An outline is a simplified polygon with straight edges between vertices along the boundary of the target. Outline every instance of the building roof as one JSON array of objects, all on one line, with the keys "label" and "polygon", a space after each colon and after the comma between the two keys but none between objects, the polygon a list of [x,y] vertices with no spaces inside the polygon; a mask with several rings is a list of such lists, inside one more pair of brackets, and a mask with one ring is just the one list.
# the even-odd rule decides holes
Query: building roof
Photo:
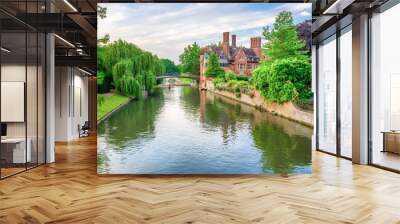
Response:
[{"label": "building roof", "polygon": [[[241,47],[235,47],[229,46],[230,56],[228,59],[231,61],[232,59],[233,61],[237,53],[239,53],[241,49],[242,49],[244,53],[250,62],[257,62],[259,61],[259,57],[256,54],[253,49],[249,48]],[[215,52],[217,53],[219,57],[223,57],[227,58],[228,57],[224,54],[222,46],[213,45],[209,45],[204,47],[201,49],[201,54]]]}]

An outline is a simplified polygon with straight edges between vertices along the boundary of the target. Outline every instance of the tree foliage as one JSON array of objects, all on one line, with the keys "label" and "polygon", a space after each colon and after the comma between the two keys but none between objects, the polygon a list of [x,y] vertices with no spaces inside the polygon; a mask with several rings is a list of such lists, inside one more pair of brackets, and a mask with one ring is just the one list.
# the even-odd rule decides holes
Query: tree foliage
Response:
[{"label": "tree foliage", "polygon": [[193,75],[200,75],[200,47],[196,42],[184,48],[184,52],[179,56],[180,63],[181,61],[182,69],[183,73],[189,73]]},{"label": "tree foliage", "polygon": [[266,27],[264,30],[264,35],[266,42],[264,45],[264,52],[267,56],[253,72],[252,81],[255,86],[265,98],[273,102],[282,103],[290,101],[301,103],[306,102],[312,97],[311,86],[311,63],[305,47],[304,41],[300,39],[297,30],[290,12],[284,11],[277,16],[272,27]]},{"label": "tree foliage", "polygon": [[282,103],[289,101],[297,101],[302,102],[312,98],[311,83],[311,65],[308,61],[294,57],[285,59],[272,61],[268,66],[260,66],[254,70],[253,78],[256,88],[260,90],[262,95],[269,100],[273,102]]},{"label": "tree foliage", "polygon": [[308,54],[311,54],[312,41],[312,37],[311,30],[312,22],[311,20],[307,20],[297,25],[297,30],[299,38],[305,42],[305,46],[307,51],[308,51]]},{"label": "tree foliage", "polygon": [[97,7],[97,15],[102,19],[106,18],[107,14],[106,16],[107,12],[107,8],[105,7],[103,7],[98,4]]},{"label": "tree foliage", "polygon": [[218,56],[215,52],[211,52],[211,53],[209,56],[205,73],[205,76],[210,77],[216,77],[224,74],[224,72],[223,67],[222,69],[219,62],[219,58]]},{"label": "tree foliage", "polygon": [[168,59],[161,59],[161,63],[162,63],[165,69],[165,71],[166,73],[179,74],[180,72],[178,68],[173,61],[172,61]]},{"label": "tree foliage", "polygon": [[283,11],[277,16],[273,25],[265,27],[263,34],[266,41],[263,47],[264,53],[270,61],[296,56],[297,57],[302,57],[307,58],[306,53],[304,50],[305,44],[303,40],[299,39],[297,31],[291,12]]},{"label": "tree foliage", "polygon": [[156,75],[165,73],[165,69],[161,61],[157,56],[142,50],[135,45],[122,40],[119,40],[98,48],[98,74],[101,74],[100,81],[98,81],[99,89],[106,93],[111,87],[111,82],[117,90],[126,95],[135,98],[139,97],[142,90],[152,91],[156,83]]}]

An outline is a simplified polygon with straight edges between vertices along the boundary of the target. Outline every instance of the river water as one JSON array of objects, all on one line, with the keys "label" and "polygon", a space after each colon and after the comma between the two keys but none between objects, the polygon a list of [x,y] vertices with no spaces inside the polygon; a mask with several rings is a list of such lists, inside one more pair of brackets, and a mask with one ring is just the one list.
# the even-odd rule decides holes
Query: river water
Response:
[{"label": "river water", "polygon": [[287,174],[294,173],[311,173],[311,141],[312,129],[288,120],[209,92],[200,91],[196,88],[188,87],[175,87],[170,89],[160,89],[156,95],[143,100],[131,102],[98,126],[98,173],[107,174],[252,174],[275,173]]}]

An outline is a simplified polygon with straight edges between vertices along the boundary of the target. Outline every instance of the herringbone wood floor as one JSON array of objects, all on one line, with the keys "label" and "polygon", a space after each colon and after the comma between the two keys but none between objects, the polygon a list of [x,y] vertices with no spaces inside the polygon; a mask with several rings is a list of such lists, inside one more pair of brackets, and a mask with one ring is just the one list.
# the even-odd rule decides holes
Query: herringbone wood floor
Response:
[{"label": "herringbone wood floor", "polygon": [[0,223],[166,223],[170,224],[181,223],[356,223],[400,223],[400,175],[372,167],[353,165],[348,161],[318,152],[313,152],[313,175],[297,175],[288,177],[274,176],[100,176],[96,175],[96,140],[94,136],[78,142],[57,145],[57,163],[40,167],[10,178],[0,181]]}]

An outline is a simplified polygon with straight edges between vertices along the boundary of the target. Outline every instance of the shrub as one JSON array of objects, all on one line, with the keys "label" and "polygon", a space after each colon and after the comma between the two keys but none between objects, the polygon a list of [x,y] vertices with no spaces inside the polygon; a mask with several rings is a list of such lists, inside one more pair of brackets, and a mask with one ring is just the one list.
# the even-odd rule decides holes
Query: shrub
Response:
[{"label": "shrub", "polygon": [[109,91],[111,88],[112,87],[111,84],[112,79],[110,75],[106,75],[104,72],[100,71],[97,75],[97,79],[98,93],[104,93],[109,92]]},{"label": "shrub", "polygon": [[225,81],[234,80],[236,80],[237,76],[234,72],[228,71],[230,72],[225,73],[224,76]]},{"label": "shrub", "polygon": [[227,72],[226,74],[220,75],[216,78],[213,81],[214,86],[217,90],[221,90],[228,91],[234,93],[236,97],[240,97],[242,93],[246,94],[252,97],[254,97],[253,89],[248,77],[242,76],[237,76],[235,73],[231,72]]},{"label": "shrub", "polygon": [[235,96],[238,98],[242,97],[241,96],[241,90],[239,86],[236,86],[234,89]]},{"label": "shrub", "polygon": [[261,95],[273,102],[282,103],[290,101],[304,101],[309,99],[312,97],[311,86],[311,65],[309,61],[300,58],[293,57],[289,58],[276,60],[272,62],[263,64],[256,69],[253,74],[253,81],[256,88],[261,91]]},{"label": "shrub", "polygon": [[240,75],[238,76],[236,76],[236,80],[245,81],[249,81],[249,77]]}]

